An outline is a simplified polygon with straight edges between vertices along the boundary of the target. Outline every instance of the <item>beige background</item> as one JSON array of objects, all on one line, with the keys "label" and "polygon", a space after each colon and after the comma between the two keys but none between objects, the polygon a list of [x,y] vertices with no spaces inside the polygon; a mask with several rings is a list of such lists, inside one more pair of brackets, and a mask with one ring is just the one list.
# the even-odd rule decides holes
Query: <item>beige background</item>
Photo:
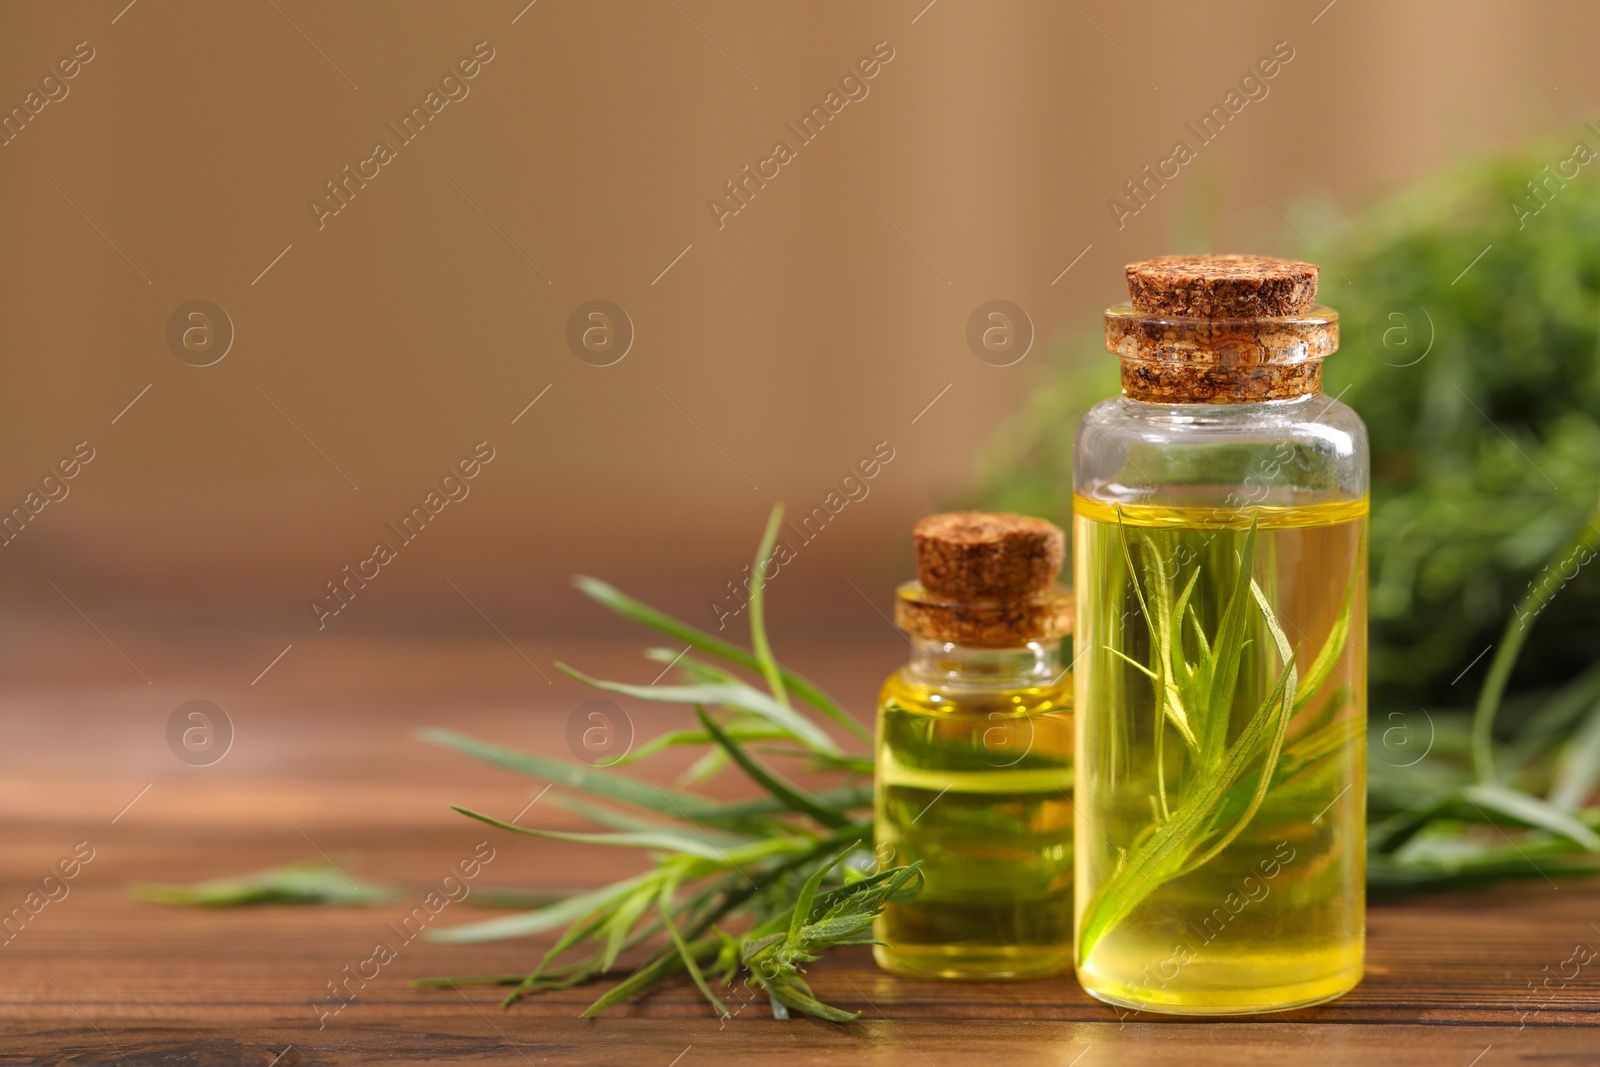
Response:
[{"label": "beige background", "polygon": [[[170,631],[239,643],[241,664],[262,663],[289,641],[313,656],[361,632],[484,629],[471,601],[542,664],[542,636],[617,631],[564,584],[574,570],[606,575],[699,622],[744,562],[773,501],[808,509],[881,440],[896,457],[773,588],[778,630],[883,636],[884,622],[844,578],[882,604],[907,565],[906,529],[968,483],[975,450],[1046,371],[1049,339],[1079,335],[1118,294],[1124,261],[1180,248],[1305,252],[1292,227],[1319,231],[1438,163],[1593,118],[1600,75],[1592,56],[1600,9],[1575,3],[1409,2],[1169,4],[933,2],[746,4],[685,0],[318,4],[302,0],[0,5],[0,102],[9,110],[80,40],[96,56],[0,155],[0,500],[10,506],[79,440],[98,456],[0,557],[0,584],[14,614],[5,669],[133,676],[84,622],[124,647]],[[306,604],[482,438],[498,451],[471,489],[319,636]],[[1281,40],[1295,59],[1126,229],[1114,226],[1106,203]],[[720,231],[705,203],[882,40],[895,55],[817,139]],[[307,203],[482,40],[496,52],[469,88],[320,231]],[[1005,369],[980,363],[963,340],[969,314],[991,297],[1025,307],[1040,337],[1029,357]],[[627,358],[605,369],[584,364],[565,345],[568,315],[595,297],[622,304],[637,330]],[[210,368],[181,363],[165,342],[168,315],[194,297],[221,304],[237,330],[231,352]],[[58,627],[67,647],[26,640]]]}]

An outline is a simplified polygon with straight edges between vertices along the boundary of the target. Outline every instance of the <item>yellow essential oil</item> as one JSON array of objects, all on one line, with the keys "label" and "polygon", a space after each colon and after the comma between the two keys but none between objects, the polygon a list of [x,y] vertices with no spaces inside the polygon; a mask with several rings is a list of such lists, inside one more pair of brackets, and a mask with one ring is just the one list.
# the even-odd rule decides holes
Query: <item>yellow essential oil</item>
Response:
[{"label": "yellow essential oil", "polygon": [[1070,598],[1053,585],[1064,556],[1064,533],[1047,522],[1016,516],[965,513],[927,517],[914,530],[921,581],[900,587],[896,620],[912,642],[912,660],[888,679],[881,693],[876,746],[876,849],[880,867],[921,861],[925,886],[916,898],[891,904],[876,922],[876,961],[893,973],[926,978],[995,979],[1034,977],[1060,972],[1072,966],[1073,766],[1072,682],[1059,657],[1061,639],[1070,625]]},{"label": "yellow essential oil", "polygon": [[[1365,501],[1247,509],[1224,516],[1207,509],[1116,505],[1077,498],[1074,503],[1075,572],[1084,582],[1078,601],[1080,741],[1078,891],[1085,936],[1079,946],[1079,979],[1097,997],[1123,1006],[1208,1014],[1242,1013],[1316,1003],[1348,992],[1362,977],[1364,940],[1365,640]],[[1206,669],[1208,648],[1239,656],[1233,689],[1208,701],[1192,668]],[[1273,623],[1290,645],[1296,685],[1286,719],[1278,680],[1285,674]],[[1248,594],[1232,639],[1228,635],[1230,599]],[[1152,672],[1160,676],[1166,700],[1159,712]],[[1246,730],[1259,718],[1264,728],[1252,748]],[[1230,778],[1228,762],[1236,751],[1246,764]]]},{"label": "yellow essential oil", "polygon": [[923,862],[925,889],[910,902],[892,905],[878,923],[877,961],[888,970],[916,977],[1017,978],[1055,973],[1071,967],[1073,828],[1071,679],[1062,673],[1056,656],[1039,648],[1027,666],[1052,675],[1022,686],[923,681],[913,669],[892,675],[882,690],[877,747],[877,847],[881,864]]}]

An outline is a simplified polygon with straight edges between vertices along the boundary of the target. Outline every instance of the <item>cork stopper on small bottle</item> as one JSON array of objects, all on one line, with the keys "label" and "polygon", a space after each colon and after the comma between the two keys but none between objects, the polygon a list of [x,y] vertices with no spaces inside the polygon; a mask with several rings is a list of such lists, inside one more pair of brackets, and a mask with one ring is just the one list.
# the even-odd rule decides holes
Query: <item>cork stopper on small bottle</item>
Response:
[{"label": "cork stopper on small bottle", "polygon": [[932,514],[917,522],[912,534],[921,585],[932,593],[959,599],[998,599],[1030,596],[1050,589],[1064,560],[1064,531],[1044,520],[1019,515],[976,512]]},{"label": "cork stopper on small bottle", "polygon": [[1058,638],[1070,630],[1071,599],[1055,585],[1064,558],[1066,537],[1060,527],[1041,519],[1011,514],[962,512],[930,515],[915,524],[913,540],[920,581],[902,585],[897,600],[897,624],[910,633],[955,643],[991,647],[1018,645],[1033,640]]},{"label": "cork stopper on small bottle", "polygon": [[1321,360],[1338,348],[1338,313],[1314,303],[1318,281],[1318,266],[1306,262],[1251,255],[1163,256],[1125,266],[1131,304],[1108,308],[1105,318],[1106,349],[1120,356],[1123,393],[1133,399],[1161,403],[1232,403],[1293,398],[1321,391]]}]

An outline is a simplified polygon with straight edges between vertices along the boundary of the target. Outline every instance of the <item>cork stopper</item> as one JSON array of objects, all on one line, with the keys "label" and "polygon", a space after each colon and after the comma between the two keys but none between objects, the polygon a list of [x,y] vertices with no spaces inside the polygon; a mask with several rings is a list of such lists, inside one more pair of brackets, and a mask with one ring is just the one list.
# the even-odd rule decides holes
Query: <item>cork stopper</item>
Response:
[{"label": "cork stopper", "polygon": [[920,520],[913,529],[914,548],[921,585],[932,593],[963,599],[998,599],[1024,597],[1050,589],[1064,561],[1064,531],[1045,520],[1012,514],[973,512],[932,514]]},{"label": "cork stopper", "polygon": [[1054,585],[1064,560],[1065,536],[1061,529],[1044,520],[1012,514],[966,512],[929,515],[914,526],[913,539],[920,580],[901,586],[897,600],[897,624],[908,632],[949,642],[986,647],[1004,647],[1060,637],[1070,630],[1071,598]]},{"label": "cork stopper", "polygon": [[1317,292],[1318,266],[1306,262],[1251,255],[1215,255],[1165,256],[1126,265],[1125,271],[1133,309],[1147,314],[1185,318],[1224,319],[1272,318],[1297,315],[1313,304]]},{"label": "cork stopper", "polygon": [[1314,303],[1319,269],[1311,263],[1249,255],[1164,256],[1126,266],[1131,304],[1108,308],[1105,317],[1106,349],[1120,356],[1123,394],[1133,399],[1161,403],[1238,403],[1292,398],[1321,391],[1322,359],[1338,348],[1338,313]]}]

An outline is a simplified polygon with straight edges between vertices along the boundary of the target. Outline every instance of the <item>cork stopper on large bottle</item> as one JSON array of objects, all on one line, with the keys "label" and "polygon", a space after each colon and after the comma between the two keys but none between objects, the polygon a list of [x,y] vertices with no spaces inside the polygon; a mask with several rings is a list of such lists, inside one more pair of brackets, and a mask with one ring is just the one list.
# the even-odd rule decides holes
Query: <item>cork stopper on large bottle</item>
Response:
[{"label": "cork stopper on large bottle", "polygon": [[920,581],[903,584],[897,599],[897,625],[911,633],[953,643],[989,647],[1019,646],[1029,641],[1059,638],[1070,630],[1071,597],[1055,585],[1066,552],[1064,531],[1045,520],[1012,514],[965,512],[930,515],[917,522],[912,534]]},{"label": "cork stopper on large bottle", "polygon": [[1321,390],[1321,360],[1338,347],[1338,314],[1314,303],[1319,276],[1316,264],[1252,255],[1164,256],[1126,265],[1131,304],[1108,309],[1105,320],[1106,347],[1121,356],[1123,393],[1135,399],[1159,402],[1241,402],[1291,398]]},{"label": "cork stopper on large bottle", "polygon": [[1312,305],[1317,291],[1319,267],[1306,262],[1253,255],[1210,255],[1165,256],[1130,264],[1125,268],[1132,305],[1138,311],[1156,315],[1208,319],[1278,317],[1295,315]]}]

